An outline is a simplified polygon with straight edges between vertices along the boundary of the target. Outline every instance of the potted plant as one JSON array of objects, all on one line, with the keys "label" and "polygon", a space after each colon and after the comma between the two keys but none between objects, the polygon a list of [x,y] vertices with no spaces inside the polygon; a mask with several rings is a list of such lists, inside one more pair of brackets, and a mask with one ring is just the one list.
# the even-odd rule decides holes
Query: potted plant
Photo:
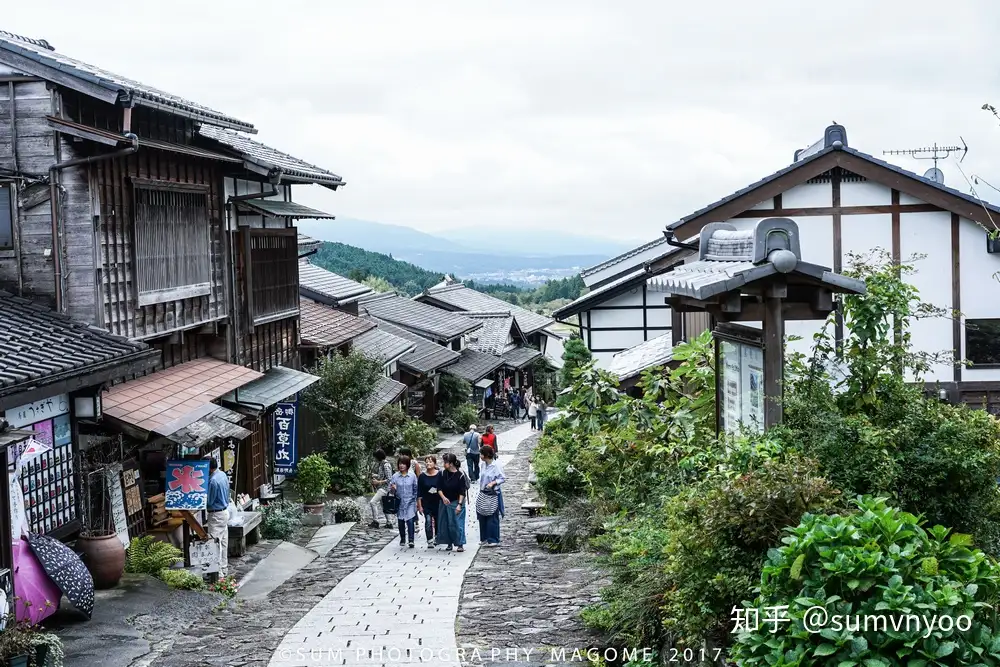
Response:
[{"label": "potted plant", "polygon": [[81,554],[81,558],[93,577],[95,588],[100,589],[112,588],[118,584],[124,572],[126,560],[126,549],[118,537],[114,524],[110,496],[107,491],[106,475],[114,474],[104,461],[94,460],[104,458],[100,452],[91,451],[84,465],[83,501],[86,512],[86,523],[76,541],[76,548]]},{"label": "potted plant", "polygon": [[[0,634],[0,660],[5,667],[27,667],[31,665],[38,667],[62,667],[65,656],[61,640],[55,634],[43,631],[28,620],[16,621],[16,612],[12,610],[7,616]],[[19,598],[14,598],[14,605],[21,603]],[[25,608],[29,606],[29,602],[24,602]]]},{"label": "potted plant", "polygon": [[329,463],[322,454],[313,454],[301,460],[297,467],[294,484],[302,499],[304,513],[322,515],[324,508],[324,497],[330,485],[332,469]]}]

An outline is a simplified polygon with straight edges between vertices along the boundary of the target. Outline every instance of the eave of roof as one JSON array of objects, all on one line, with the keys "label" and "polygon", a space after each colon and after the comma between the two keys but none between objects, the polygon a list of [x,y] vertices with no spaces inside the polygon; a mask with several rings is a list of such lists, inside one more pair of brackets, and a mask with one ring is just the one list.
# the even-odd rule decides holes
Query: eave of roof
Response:
[{"label": "eave of roof", "polygon": [[660,237],[619,255],[594,266],[583,269],[580,273],[581,278],[585,278],[611,267],[646,251],[661,246],[667,246],[665,237]]},{"label": "eave of roof", "polygon": [[[775,195],[818,176],[835,167],[840,167],[977,222],[991,228],[997,228],[1000,217],[1000,208],[954,189],[849,147],[833,145],[790,165],[696,211],[667,226],[681,237],[689,237],[697,233],[706,223],[724,221]],[[768,210],[761,210],[762,218],[769,215]]]},{"label": "eave of roof", "polygon": [[595,289],[558,309],[553,313],[553,317],[558,320],[562,320],[588,310],[592,307],[594,302],[601,302],[619,295],[646,281],[652,275],[646,266],[630,273],[617,280]]},{"label": "eave of roof", "polygon": [[334,215],[330,214],[293,202],[269,199],[256,199],[237,202],[237,208],[254,214],[293,219],[335,219]]}]

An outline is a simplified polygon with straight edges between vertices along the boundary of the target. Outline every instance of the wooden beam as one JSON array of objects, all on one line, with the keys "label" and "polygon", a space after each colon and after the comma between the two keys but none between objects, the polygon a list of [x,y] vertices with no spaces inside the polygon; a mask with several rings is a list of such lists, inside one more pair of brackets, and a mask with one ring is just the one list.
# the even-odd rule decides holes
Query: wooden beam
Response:
[{"label": "wooden beam", "polygon": [[202,540],[207,540],[209,537],[206,531],[198,522],[191,511],[183,510],[180,513],[193,532]]},{"label": "wooden beam", "polygon": [[[725,313],[713,306],[702,310],[711,314],[720,321],[729,322],[761,322],[765,315],[764,303],[758,303],[744,304],[743,310],[738,313]],[[808,321],[825,320],[834,309],[827,310],[817,309],[806,303],[783,302],[782,309],[784,321]]]},{"label": "wooden beam", "polygon": [[764,380],[765,405],[764,410],[764,424],[765,430],[781,424],[783,420],[782,392],[783,382],[784,334],[784,323],[782,301],[778,298],[766,298],[764,304],[763,332]]},{"label": "wooden beam", "polygon": [[[731,217],[738,218],[797,217],[832,216],[856,215],[888,214],[897,209],[890,205],[848,206],[840,206],[839,201],[835,201],[832,207],[811,207],[784,209],[753,209],[741,212]],[[897,207],[902,212],[914,213],[925,212],[937,212],[947,210],[933,204],[908,204]],[[840,181],[835,181],[837,186],[836,191],[839,199]]]},{"label": "wooden beam", "polygon": [[[834,211],[832,215],[833,227],[833,267],[834,273],[841,274],[843,266],[842,217],[843,213],[841,187],[842,179],[842,170],[838,167],[831,171],[832,204]],[[838,310],[835,319],[835,346],[837,350],[841,349],[844,335],[843,314]]]},{"label": "wooden beam", "polygon": [[952,330],[954,355],[953,360],[953,382],[962,382],[962,333],[961,296],[960,227],[960,216],[956,213],[952,213],[951,220],[951,249],[952,259],[951,276],[952,298]]},{"label": "wooden beam", "polygon": [[47,66],[31,59],[9,51],[3,51],[0,55],[0,62],[10,65],[14,69],[25,72],[87,95],[110,104],[115,104],[118,99],[118,89],[113,90],[82,80],[62,70]]},{"label": "wooden beam", "polygon": [[891,241],[892,247],[891,249],[893,262],[898,265],[901,261],[901,237],[900,194],[899,190],[893,189],[891,192],[892,202],[891,211]]}]

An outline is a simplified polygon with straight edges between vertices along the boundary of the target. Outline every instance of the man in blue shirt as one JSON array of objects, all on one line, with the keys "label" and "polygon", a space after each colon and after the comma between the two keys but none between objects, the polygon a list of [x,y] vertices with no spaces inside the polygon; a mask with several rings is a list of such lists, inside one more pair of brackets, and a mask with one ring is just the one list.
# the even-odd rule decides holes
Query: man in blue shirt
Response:
[{"label": "man in blue shirt", "polygon": [[210,536],[218,539],[220,548],[219,578],[226,577],[228,566],[228,525],[229,517],[228,508],[230,500],[229,480],[227,474],[218,468],[218,463],[214,458],[210,458],[210,477],[208,487],[207,516],[206,529]]}]

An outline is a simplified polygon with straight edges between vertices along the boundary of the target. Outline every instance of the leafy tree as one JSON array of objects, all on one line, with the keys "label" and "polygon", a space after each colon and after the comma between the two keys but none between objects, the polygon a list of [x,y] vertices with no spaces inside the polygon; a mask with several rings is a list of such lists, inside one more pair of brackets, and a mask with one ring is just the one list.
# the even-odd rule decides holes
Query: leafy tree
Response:
[{"label": "leafy tree", "polygon": [[362,282],[376,292],[379,293],[389,292],[393,290],[393,286],[385,279],[377,276],[370,276]]},{"label": "leafy tree", "polygon": [[412,297],[417,295],[421,293],[423,289],[417,282],[413,280],[409,280],[399,289],[407,296]]},{"label": "leafy tree", "polygon": [[577,370],[586,364],[592,361],[592,354],[580,336],[574,334],[570,339],[565,342],[562,358],[564,364],[560,374],[560,384],[561,388],[569,387],[573,382]]},{"label": "leafy tree", "polygon": [[421,290],[428,288],[440,282],[443,278],[442,274],[425,270],[413,264],[394,259],[388,255],[364,250],[356,247],[340,243],[323,242],[311,260],[317,266],[361,282],[370,276],[378,276],[394,286],[401,288],[411,281],[420,286]]}]

